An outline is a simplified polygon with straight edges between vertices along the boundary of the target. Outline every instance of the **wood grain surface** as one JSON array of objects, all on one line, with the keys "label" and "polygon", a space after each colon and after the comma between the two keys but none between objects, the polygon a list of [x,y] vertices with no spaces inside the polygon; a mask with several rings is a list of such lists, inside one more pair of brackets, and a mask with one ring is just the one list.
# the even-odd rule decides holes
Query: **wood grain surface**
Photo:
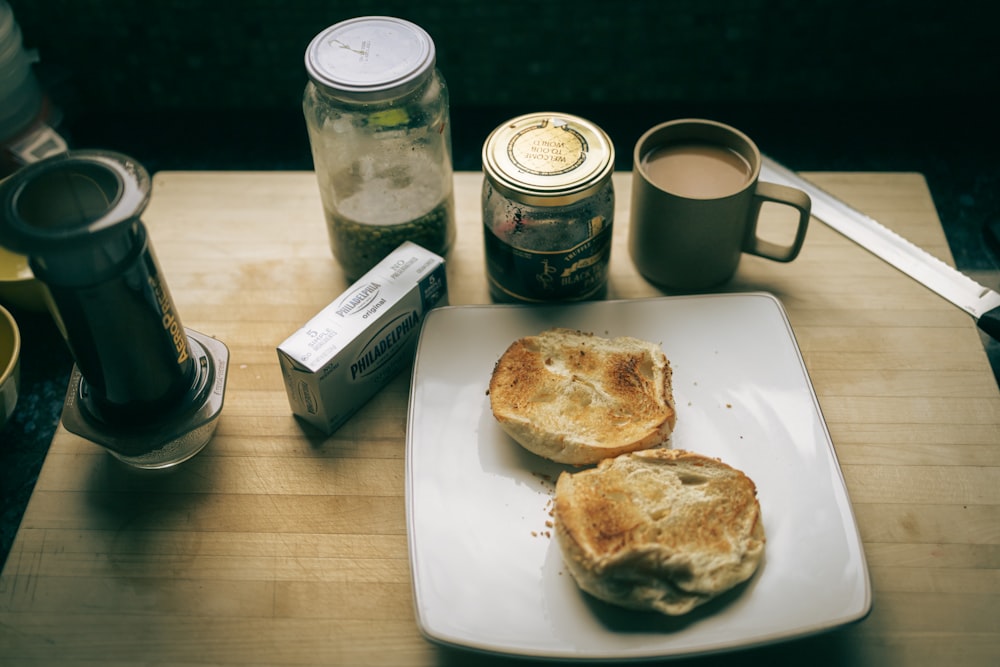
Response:
[{"label": "wood grain surface", "polygon": [[[59,427],[0,580],[0,664],[15,665],[506,665],[507,659],[436,646],[423,639],[413,618],[403,492],[408,373],[401,374],[334,435],[326,438],[300,424],[289,412],[274,347],[348,286],[330,256],[315,178],[311,173],[224,173],[164,172],[155,176],[152,202],[144,219],[184,325],[225,341],[231,353],[226,403],[215,438],[201,454],[171,473],[141,474],[127,470],[99,448]],[[785,306],[831,433],[859,523],[873,582],[873,611],[864,621],[823,635],[730,655],[693,659],[696,665],[750,659],[779,664],[852,665],[993,665],[1000,657],[1000,394],[971,318],[814,219],[800,258],[788,265],[746,256],[726,291],[772,291]],[[945,261],[952,259],[923,178],[913,173],[815,173],[808,177]],[[456,174],[459,237],[447,263],[451,304],[489,303],[483,261],[478,172]],[[626,252],[629,174],[615,174],[618,197],[609,299],[663,295],[637,275]]]}]

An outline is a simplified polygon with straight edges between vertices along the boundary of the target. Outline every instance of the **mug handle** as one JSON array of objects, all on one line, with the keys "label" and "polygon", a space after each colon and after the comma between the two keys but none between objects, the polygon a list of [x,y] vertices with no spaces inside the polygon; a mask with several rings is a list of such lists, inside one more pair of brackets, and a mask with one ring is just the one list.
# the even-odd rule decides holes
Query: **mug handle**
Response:
[{"label": "mug handle", "polygon": [[[765,182],[758,182],[754,194],[751,221],[744,244],[744,251],[769,259],[781,262],[789,262],[795,259],[800,251],[806,235],[811,209],[811,199],[805,192],[791,187]],[[756,232],[762,206],[766,201],[790,206],[798,210],[799,218],[797,230],[792,245],[786,246],[761,239]]]}]

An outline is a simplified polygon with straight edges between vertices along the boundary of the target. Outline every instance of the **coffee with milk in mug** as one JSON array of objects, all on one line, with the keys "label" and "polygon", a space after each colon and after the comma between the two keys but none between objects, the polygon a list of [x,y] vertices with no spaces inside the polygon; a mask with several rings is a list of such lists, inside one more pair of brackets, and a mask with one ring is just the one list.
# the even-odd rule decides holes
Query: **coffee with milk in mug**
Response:
[{"label": "coffee with milk in mug", "polygon": [[686,142],[655,147],[642,158],[642,164],[650,181],[663,189],[680,196],[697,199],[707,199],[726,196],[738,192],[750,182],[753,171],[749,162],[736,151],[724,146],[698,142]]}]

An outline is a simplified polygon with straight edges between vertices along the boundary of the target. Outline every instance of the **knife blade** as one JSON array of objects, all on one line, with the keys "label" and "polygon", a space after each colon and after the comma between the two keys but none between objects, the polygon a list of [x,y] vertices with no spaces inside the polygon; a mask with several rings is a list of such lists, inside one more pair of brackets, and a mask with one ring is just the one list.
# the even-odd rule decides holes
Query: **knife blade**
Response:
[{"label": "knife blade", "polygon": [[996,340],[1000,340],[1000,294],[980,284],[881,224],[876,220],[859,211],[767,156],[762,156],[761,179],[797,188],[806,192],[812,200],[812,215],[816,218],[966,312],[974,318],[979,328]]}]

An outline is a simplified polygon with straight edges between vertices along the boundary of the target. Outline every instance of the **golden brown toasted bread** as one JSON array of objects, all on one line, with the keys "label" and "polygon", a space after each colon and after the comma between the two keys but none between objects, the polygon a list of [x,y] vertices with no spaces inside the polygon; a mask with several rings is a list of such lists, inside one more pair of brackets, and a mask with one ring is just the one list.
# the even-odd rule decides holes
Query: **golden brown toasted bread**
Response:
[{"label": "golden brown toasted bread", "polygon": [[553,461],[576,465],[590,464],[627,452],[655,447],[667,441],[675,423],[671,366],[658,345],[631,337],[603,338],[573,330],[556,328],[516,340],[499,359],[490,378],[489,393],[493,414],[506,433],[528,450]]},{"label": "golden brown toasted bread", "polygon": [[557,481],[554,513],[556,534],[566,564],[580,588],[598,598],[620,606],[675,615],[682,614],[749,579],[757,569],[764,552],[765,537],[755,485],[745,474],[716,459],[680,450],[658,449],[627,454],[601,462],[597,467],[574,473],[563,472]]}]

